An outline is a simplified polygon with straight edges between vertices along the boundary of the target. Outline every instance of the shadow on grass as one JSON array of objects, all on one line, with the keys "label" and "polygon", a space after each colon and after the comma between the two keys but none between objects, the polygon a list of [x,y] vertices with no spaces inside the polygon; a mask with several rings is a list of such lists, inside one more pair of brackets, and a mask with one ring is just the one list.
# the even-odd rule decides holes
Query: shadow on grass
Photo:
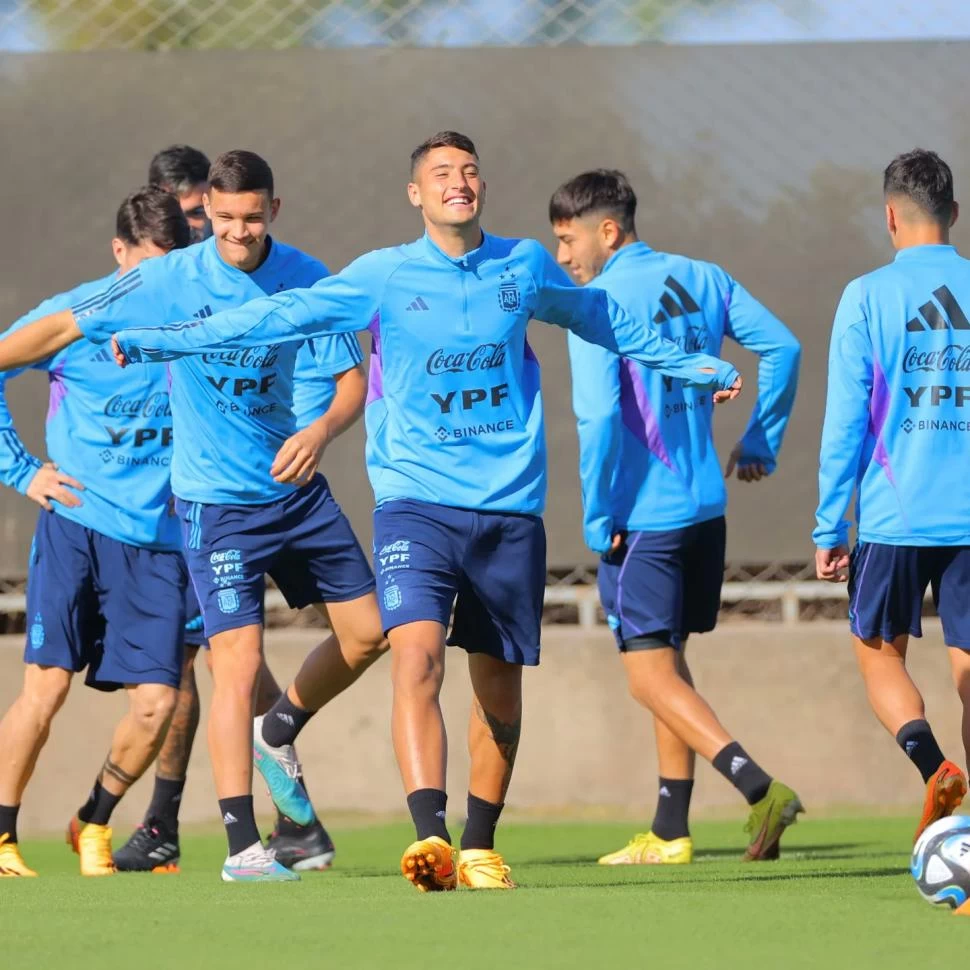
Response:
[{"label": "shadow on grass", "polygon": [[[782,859],[788,854],[830,860],[842,860],[890,854],[884,849],[871,843],[837,843],[802,845],[792,845],[786,842],[782,846]],[[535,857],[526,859],[515,859],[518,865],[571,866],[597,862],[595,856],[586,856],[575,855],[544,858]],[[744,845],[733,847],[703,848],[695,852],[695,860],[722,861],[740,861],[744,851]],[[857,851],[868,849],[872,851]]]}]

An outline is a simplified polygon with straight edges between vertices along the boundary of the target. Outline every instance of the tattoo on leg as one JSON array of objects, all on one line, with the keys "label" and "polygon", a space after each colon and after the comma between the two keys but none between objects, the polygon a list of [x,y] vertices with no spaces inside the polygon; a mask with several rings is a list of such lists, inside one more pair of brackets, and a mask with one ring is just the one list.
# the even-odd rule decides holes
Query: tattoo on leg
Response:
[{"label": "tattoo on leg", "polygon": [[199,721],[199,708],[197,696],[193,697],[188,703],[184,703],[181,695],[156,763],[156,776],[168,780],[182,780],[186,777],[187,769]]},{"label": "tattoo on leg", "polygon": [[112,762],[109,756],[105,761],[102,768],[102,779],[106,774],[111,776],[117,781],[125,786],[129,786],[135,783],[139,779],[129,774]]},{"label": "tattoo on leg", "polygon": [[503,722],[493,715],[484,710],[480,702],[476,699],[475,704],[476,713],[480,721],[488,727],[489,733],[505,762],[505,770],[502,783],[502,790],[503,800],[509,786],[519,743],[521,730],[521,714],[512,722]]}]

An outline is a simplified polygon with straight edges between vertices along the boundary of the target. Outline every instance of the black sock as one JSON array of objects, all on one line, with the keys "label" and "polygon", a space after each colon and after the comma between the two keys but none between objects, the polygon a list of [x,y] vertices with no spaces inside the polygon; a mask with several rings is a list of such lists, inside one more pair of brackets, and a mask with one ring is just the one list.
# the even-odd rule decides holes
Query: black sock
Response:
[{"label": "black sock", "polygon": [[6,842],[13,844],[18,843],[17,830],[17,817],[19,812],[20,806],[14,806],[0,805],[0,836],[7,835]]},{"label": "black sock", "polygon": [[107,825],[114,809],[121,799],[123,795],[116,795],[103,788],[101,782],[97,779],[86,803],[79,809],[77,815],[81,822],[102,825]]},{"label": "black sock", "polygon": [[772,780],[737,742],[730,742],[713,758],[713,766],[742,793],[749,805],[753,805],[765,796]]},{"label": "black sock", "polygon": [[229,844],[229,855],[234,856],[256,843],[261,842],[255,820],[252,795],[225,798],[219,800],[219,808],[226,831]]},{"label": "black sock", "polygon": [[467,821],[461,839],[461,850],[479,849],[494,850],[494,835],[504,804],[495,804],[479,798],[469,792],[467,800]]},{"label": "black sock", "polygon": [[153,819],[160,821],[169,831],[177,833],[178,829],[178,818],[181,805],[182,794],[185,786],[185,779],[177,780],[163,779],[157,776],[155,778],[152,799],[145,817],[146,822]]},{"label": "black sock", "polygon": [[262,732],[263,740],[272,747],[278,747],[294,743],[300,732],[312,717],[315,712],[311,712],[297,706],[290,701],[285,690],[276,702],[266,714],[262,723]]},{"label": "black sock", "polygon": [[936,772],[945,760],[944,756],[927,721],[922,718],[905,723],[896,735],[896,741],[920,772],[924,782],[928,781]]},{"label": "black sock", "polygon": [[445,824],[447,795],[444,791],[433,789],[418,789],[407,796],[408,806],[416,829],[417,839],[421,840],[434,836],[442,838],[450,845],[451,839]]},{"label": "black sock", "polygon": [[660,776],[657,807],[651,829],[654,835],[663,840],[668,841],[689,836],[688,817],[694,779],[667,779]]}]

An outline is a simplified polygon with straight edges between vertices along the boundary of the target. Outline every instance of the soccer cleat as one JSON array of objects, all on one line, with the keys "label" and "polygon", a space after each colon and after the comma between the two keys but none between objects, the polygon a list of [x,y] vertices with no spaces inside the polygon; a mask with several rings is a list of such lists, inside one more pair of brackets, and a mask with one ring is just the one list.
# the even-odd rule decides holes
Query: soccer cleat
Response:
[{"label": "soccer cleat", "polygon": [[312,804],[299,780],[301,770],[293,745],[272,747],[263,740],[262,731],[264,715],[254,719],[254,735],[253,754],[254,764],[268,786],[271,797],[278,811],[302,826],[310,826],[316,818]]},{"label": "soccer cleat", "polygon": [[601,857],[598,861],[599,865],[688,864],[692,862],[693,851],[692,840],[689,836],[670,840],[662,840],[652,832],[644,834],[637,834],[624,848]]},{"label": "soccer cleat", "polygon": [[171,831],[159,819],[146,819],[134,832],[125,845],[114,853],[113,860],[118,871],[130,872],[178,873],[180,856],[178,836],[176,832]]},{"label": "soccer cleat", "polygon": [[433,836],[427,839],[415,841],[405,851],[401,861],[401,873],[421,892],[449,891],[457,889],[457,879],[453,847],[439,837]]},{"label": "soccer cleat", "polygon": [[29,868],[24,861],[20,853],[18,843],[9,842],[9,835],[5,833],[0,836],[0,878],[7,877],[36,877],[37,873]]},{"label": "soccer cleat", "polygon": [[459,853],[458,864],[458,880],[462,886],[472,889],[516,889],[516,884],[510,879],[510,867],[506,865],[501,855],[492,850],[463,850]]},{"label": "soccer cleat", "polygon": [[805,811],[795,791],[773,779],[765,796],[751,807],[751,812],[745,828],[751,838],[743,857],[743,861],[764,861],[777,859],[780,840],[786,828],[796,822],[798,814]]},{"label": "soccer cleat", "polygon": [[270,881],[278,882],[299,881],[300,876],[286,868],[277,861],[273,850],[264,848],[258,841],[237,855],[227,857],[222,868],[222,880],[226,882],[247,882]]},{"label": "soccer cleat", "polygon": [[326,870],[330,867],[335,855],[334,845],[325,829],[319,821],[315,820],[310,826],[287,825],[284,830],[279,824],[267,841],[267,848],[274,850],[278,861],[287,868],[296,871]]},{"label": "soccer cleat", "polygon": [[80,858],[80,869],[82,876],[105,876],[114,874],[116,870],[112,857],[111,844],[112,830],[107,826],[81,822],[77,817],[73,817],[68,826],[66,841]]},{"label": "soccer cleat", "polygon": [[934,775],[928,780],[922,815],[914,837],[914,844],[929,825],[942,818],[950,816],[961,804],[967,793],[967,778],[957,765],[949,761],[944,761]]}]

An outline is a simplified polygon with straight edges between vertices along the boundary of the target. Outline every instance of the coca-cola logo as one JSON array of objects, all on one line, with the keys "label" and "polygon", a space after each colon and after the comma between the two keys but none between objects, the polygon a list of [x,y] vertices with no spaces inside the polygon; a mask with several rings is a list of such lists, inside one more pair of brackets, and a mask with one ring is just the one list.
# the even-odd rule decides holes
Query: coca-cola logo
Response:
[{"label": "coca-cola logo", "polygon": [[279,358],[280,345],[271,345],[266,347],[257,347],[238,350],[215,352],[208,352],[201,355],[204,363],[243,368],[262,368],[274,366]]},{"label": "coca-cola logo", "polygon": [[155,392],[143,398],[139,397],[126,397],[122,395],[116,395],[110,398],[105,406],[104,413],[107,417],[141,418],[170,417],[171,412],[168,392]]},{"label": "coca-cola logo", "polygon": [[503,341],[496,343],[483,343],[471,351],[450,352],[444,348],[437,349],[430,356],[426,365],[427,374],[434,376],[449,373],[477,372],[501,367],[505,363],[507,342]]},{"label": "coca-cola logo", "polygon": [[709,344],[709,333],[705,327],[695,327],[693,326],[688,328],[685,334],[678,336],[674,336],[670,338],[677,344],[684,353],[703,353],[707,352]]},{"label": "coca-cola logo", "polygon": [[970,371],[970,346],[964,346],[956,344],[951,344],[941,349],[927,350],[920,350],[915,347],[911,347],[906,351],[903,361],[903,369],[905,373],[923,372],[930,373],[957,373]]}]

